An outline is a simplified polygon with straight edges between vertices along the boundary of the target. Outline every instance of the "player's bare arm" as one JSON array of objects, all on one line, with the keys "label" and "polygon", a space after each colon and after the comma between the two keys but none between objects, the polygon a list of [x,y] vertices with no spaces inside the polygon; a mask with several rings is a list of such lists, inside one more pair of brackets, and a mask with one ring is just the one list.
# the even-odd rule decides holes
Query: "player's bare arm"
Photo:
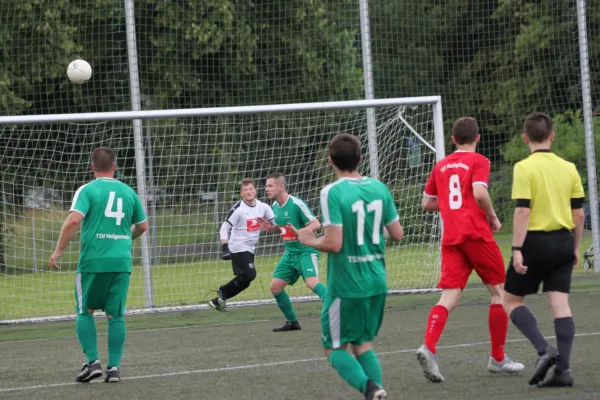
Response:
[{"label": "player's bare arm", "polygon": [[299,230],[288,224],[288,228],[295,232],[300,242],[305,245],[316,249],[323,252],[332,253],[338,253],[342,247],[343,239],[343,231],[342,226],[335,225],[333,226],[326,226],[324,229],[324,234],[318,238],[314,235],[314,232],[306,227]]},{"label": "player's bare arm", "polygon": [[149,227],[149,225],[147,221],[143,221],[143,222],[133,225],[131,229],[132,239],[133,240],[137,239],[147,231]]},{"label": "player's bare arm", "polygon": [[305,227],[305,228],[310,230],[313,232],[315,232],[321,229],[321,224],[318,220],[317,218],[313,218]]},{"label": "player's bare arm", "polygon": [[[530,212],[530,208],[526,207],[516,207],[513,219],[513,236],[512,243],[513,247],[521,248],[523,246],[527,233],[529,222]],[[520,250],[513,250],[513,265],[517,273],[524,274],[527,272],[527,266],[523,266],[523,257]]]},{"label": "player's bare arm", "polygon": [[398,242],[402,240],[404,236],[404,233],[403,228],[399,221],[396,220],[390,224],[385,227],[388,233],[390,238],[394,241]]},{"label": "player's bare arm", "polygon": [[474,197],[476,201],[479,206],[486,214],[490,223],[491,228],[494,233],[499,231],[501,227],[501,224],[494,210],[491,198],[489,194],[488,189],[485,185],[478,183],[472,184]]},{"label": "player's bare arm", "polygon": [[269,233],[278,233],[280,232],[280,228],[279,226],[275,224],[270,222],[264,218],[262,217],[258,217],[257,220],[262,230]]},{"label": "player's bare arm", "polygon": [[584,222],[585,218],[583,208],[576,209],[571,209],[573,221],[575,225],[574,232],[573,238],[574,236],[574,251],[575,255],[574,266],[576,268],[579,263],[579,257],[580,245],[582,238],[584,230]]},{"label": "player's bare arm", "polygon": [[52,269],[60,270],[60,268],[57,264],[58,259],[60,258],[64,250],[68,245],[77,231],[78,231],[80,225],[84,218],[82,214],[78,212],[71,212],[63,224],[58,241],[57,246],[54,252],[51,256],[49,260],[49,267]]},{"label": "player's bare arm", "polygon": [[425,211],[440,211],[438,198],[430,196],[424,195],[422,199],[422,206]]}]

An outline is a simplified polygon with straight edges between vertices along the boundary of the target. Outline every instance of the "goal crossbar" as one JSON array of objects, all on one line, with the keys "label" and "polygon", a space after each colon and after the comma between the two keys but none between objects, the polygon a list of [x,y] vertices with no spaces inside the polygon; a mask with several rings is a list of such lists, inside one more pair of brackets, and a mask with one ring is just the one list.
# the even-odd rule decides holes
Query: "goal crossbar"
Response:
[{"label": "goal crossbar", "polygon": [[8,116],[0,117],[0,125],[21,124],[35,124],[69,122],[89,122],[122,120],[173,118],[180,118],[237,115],[250,114],[313,111],[322,111],[344,109],[359,109],[389,106],[416,105],[436,105],[441,103],[441,96],[424,96],[426,97],[395,98],[367,100],[341,101],[285,104],[246,106],[202,108],[132,111],[64,114],[33,115],[21,116]]}]

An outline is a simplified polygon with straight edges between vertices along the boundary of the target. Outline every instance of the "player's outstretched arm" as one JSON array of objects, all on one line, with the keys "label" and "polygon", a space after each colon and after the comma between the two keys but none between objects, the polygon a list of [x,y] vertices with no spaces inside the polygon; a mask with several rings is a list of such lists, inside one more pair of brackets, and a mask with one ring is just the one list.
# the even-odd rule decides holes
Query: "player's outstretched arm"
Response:
[{"label": "player's outstretched arm", "polygon": [[64,250],[68,245],[77,231],[84,217],[84,215],[78,212],[71,212],[63,224],[58,241],[57,246],[54,252],[51,256],[49,260],[49,267],[60,271],[60,268],[57,264],[58,259],[60,258]]},{"label": "player's outstretched arm", "polygon": [[476,201],[479,206],[486,214],[490,223],[491,228],[494,233],[500,230],[501,224],[494,210],[493,204],[487,188],[485,185],[478,183],[472,184],[474,197]]},{"label": "player's outstretched arm", "polygon": [[276,233],[280,232],[280,228],[279,226],[275,224],[270,222],[264,218],[262,217],[257,217],[257,220],[262,230],[269,233]]},{"label": "player's outstretched arm", "polygon": [[426,211],[440,211],[438,199],[439,198],[435,197],[424,195],[422,199],[422,208]]},{"label": "player's outstretched arm", "polygon": [[138,238],[144,233],[148,230],[149,226],[147,220],[137,224],[133,225],[131,229],[132,239],[133,240],[137,239]]},{"label": "player's outstretched arm", "polygon": [[341,250],[343,242],[343,228],[339,225],[332,225],[324,227],[324,234],[318,238],[314,235],[314,232],[306,227],[299,230],[294,227],[289,223],[287,227],[295,232],[300,242],[305,245],[316,249],[323,252],[332,253],[336,253]]}]

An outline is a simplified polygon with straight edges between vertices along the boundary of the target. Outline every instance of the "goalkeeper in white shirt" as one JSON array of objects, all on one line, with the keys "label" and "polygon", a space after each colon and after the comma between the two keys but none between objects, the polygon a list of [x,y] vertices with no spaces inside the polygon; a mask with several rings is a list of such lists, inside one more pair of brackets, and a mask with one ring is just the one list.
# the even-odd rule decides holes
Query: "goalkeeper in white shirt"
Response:
[{"label": "goalkeeper in white shirt", "polygon": [[209,306],[218,311],[226,311],[227,300],[237,295],[250,286],[251,282],[256,278],[256,272],[254,264],[254,255],[260,232],[259,217],[272,223],[275,217],[270,206],[256,199],[257,193],[255,181],[249,178],[241,180],[241,194],[242,199],[233,206],[220,229],[220,236],[223,253],[222,260],[231,260],[233,272],[235,276],[231,281],[217,288],[217,297],[209,301]]}]

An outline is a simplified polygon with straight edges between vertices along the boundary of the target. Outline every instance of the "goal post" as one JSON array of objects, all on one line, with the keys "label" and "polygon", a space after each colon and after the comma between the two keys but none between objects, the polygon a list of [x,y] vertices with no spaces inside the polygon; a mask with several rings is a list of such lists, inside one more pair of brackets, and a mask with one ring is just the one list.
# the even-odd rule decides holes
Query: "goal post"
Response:
[{"label": "goal post", "polygon": [[[425,97],[234,107],[0,117],[0,191],[1,205],[0,274],[0,324],[67,319],[74,318],[73,287],[79,249],[78,237],[74,238],[61,260],[62,271],[48,271],[47,266],[75,189],[94,178],[88,165],[90,152],[101,145],[117,150],[117,178],[139,191],[151,223],[147,238],[134,244],[134,263],[127,314],[133,314],[202,309],[213,295],[212,291],[232,278],[231,262],[221,260],[218,230],[229,209],[239,198],[239,181],[246,176],[257,180],[259,199],[266,201],[264,183],[268,173],[281,172],[288,177],[290,193],[303,198],[319,217],[319,190],[336,179],[327,161],[327,144],[336,133],[347,132],[360,137],[365,158],[360,167],[361,174],[372,175],[370,165],[378,165],[378,176],[392,191],[407,237],[401,242],[387,245],[386,262],[390,293],[414,293],[434,290],[439,276],[440,223],[437,214],[423,212],[420,205],[424,184],[435,162],[444,156],[444,141],[441,97]],[[284,249],[279,235],[261,233],[256,260],[258,276],[249,288],[230,302],[233,307],[274,302],[268,288],[272,273]],[[288,290],[294,301],[316,300],[301,280]],[[377,122],[375,136],[368,134],[367,109],[373,110]],[[321,277],[326,281],[326,255],[321,255]],[[132,121],[143,128],[132,130]]]}]

